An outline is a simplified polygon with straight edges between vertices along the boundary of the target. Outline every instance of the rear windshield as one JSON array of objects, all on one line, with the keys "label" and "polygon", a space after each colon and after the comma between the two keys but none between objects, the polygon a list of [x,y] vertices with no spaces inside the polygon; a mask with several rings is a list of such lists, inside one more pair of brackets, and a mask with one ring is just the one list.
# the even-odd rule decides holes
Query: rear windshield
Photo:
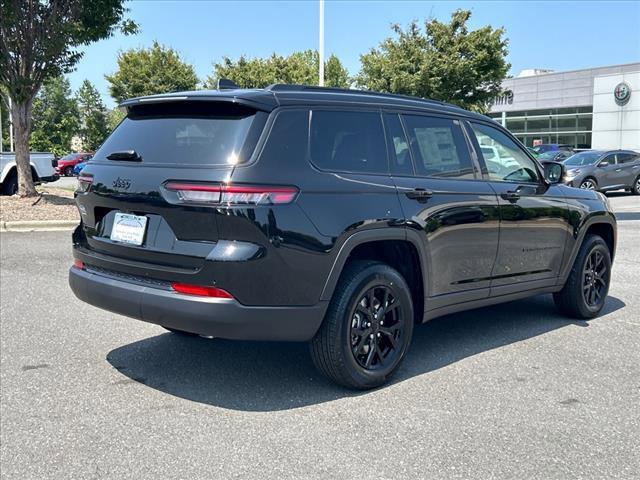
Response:
[{"label": "rear windshield", "polygon": [[242,106],[203,101],[144,105],[133,107],[123,121],[107,139],[95,155],[94,160],[112,162],[106,157],[115,152],[134,150],[142,159],[143,164],[168,164],[210,166],[231,165],[246,162],[251,155],[266,119],[267,114]]}]

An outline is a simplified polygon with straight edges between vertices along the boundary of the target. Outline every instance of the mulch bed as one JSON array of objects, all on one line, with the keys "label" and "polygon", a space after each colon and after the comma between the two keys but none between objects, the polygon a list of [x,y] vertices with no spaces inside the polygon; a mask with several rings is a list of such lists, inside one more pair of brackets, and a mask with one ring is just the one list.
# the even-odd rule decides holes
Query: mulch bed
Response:
[{"label": "mulch bed", "polygon": [[65,189],[42,186],[37,187],[40,197],[21,198],[16,195],[12,196],[0,196],[0,221],[24,221],[57,220],[79,220],[80,218],[73,196],[73,191]]}]

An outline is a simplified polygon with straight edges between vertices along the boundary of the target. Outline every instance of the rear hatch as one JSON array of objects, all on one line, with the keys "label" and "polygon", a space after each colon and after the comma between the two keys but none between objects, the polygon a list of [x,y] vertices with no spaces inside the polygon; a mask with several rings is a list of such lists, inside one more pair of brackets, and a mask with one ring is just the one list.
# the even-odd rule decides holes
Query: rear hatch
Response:
[{"label": "rear hatch", "polygon": [[128,115],[108,138],[79,176],[79,187],[76,199],[81,214],[83,227],[74,240],[77,246],[91,257],[93,264],[99,267],[147,277],[174,279],[176,274],[196,274],[218,240],[220,218],[225,216],[224,210],[206,205],[208,199],[218,194],[212,186],[230,183],[235,165],[249,161],[264,127],[268,113],[232,102],[202,101],[175,101],[130,106]]}]

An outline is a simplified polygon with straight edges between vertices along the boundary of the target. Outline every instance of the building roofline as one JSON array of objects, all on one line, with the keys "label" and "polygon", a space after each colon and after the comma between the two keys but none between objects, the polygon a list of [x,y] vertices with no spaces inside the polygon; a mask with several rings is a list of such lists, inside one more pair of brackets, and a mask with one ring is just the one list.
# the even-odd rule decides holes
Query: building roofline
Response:
[{"label": "building roofline", "polygon": [[619,64],[607,65],[596,67],[589,67],[585,68],[568,70],[556,71],[548,73],[542,73],[540,74],[521,77],[514,76],[510,78],[506,78],[505,81],[508,81],[522,79],[528,79],[537,78],[545,76],[559,75],[569,73],[588,71],[620,67],[624,67],[633,65],[637,65],[640,69],[640,61],[635,61],[637,62],[632,62]]}]

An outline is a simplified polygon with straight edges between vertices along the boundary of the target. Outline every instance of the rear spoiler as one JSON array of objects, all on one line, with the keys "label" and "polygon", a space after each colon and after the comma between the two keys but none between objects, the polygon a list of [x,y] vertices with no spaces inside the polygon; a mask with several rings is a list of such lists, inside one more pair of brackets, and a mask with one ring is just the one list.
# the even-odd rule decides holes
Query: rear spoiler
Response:
[{"label": "rear spoiler", "polygon": [[270,92],[266,91],[258,93],[253,90],[251,95],[238,95],[236,90],[225,90],[221,91],[207,91],[187,92],[183,94],[168,94],[140,97],[129,99],[120,103],[118,107],[123,111],[127,113],[131,107],[146,104],[153,104],[175,102],[210,102],[231,103],[240,105],[265,112],[269,112],[276,108],[279,104],[274,95]]}]

